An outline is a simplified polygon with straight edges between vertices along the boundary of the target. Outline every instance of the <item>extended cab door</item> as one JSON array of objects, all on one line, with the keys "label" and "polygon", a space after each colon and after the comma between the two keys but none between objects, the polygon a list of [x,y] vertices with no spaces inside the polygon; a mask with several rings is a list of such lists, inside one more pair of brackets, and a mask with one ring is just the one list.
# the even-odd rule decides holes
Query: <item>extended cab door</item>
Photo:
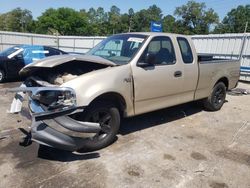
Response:
[{"label": "extended cab door", "polygon": [[[135,114],[138,114],[155,110],[175,105],[181,103],[181,96],[183,83],[183,79],[182,75],[183,71],[183,66],[176,56],[172,38],[165,36],[156,36],[149,42],[146,48],[139,59],[139,62],[145,62],[146,56],[149,54],[153,54],[155,58],[153,65],[149,66],[139,66],[138,64],[132,68],[133,73],[134,85],[134,96]],[[174,41],[176,46],[176,41]]]},{"label": "extended cab door", "polygon": [[177,37],[178,48],[180,53],[179,57],[179,61],[180,61],[183,67],[183,71],[182,78],[183,76],[182,93],[182,103],[187,102],[194,100],[194,98],[198,82],[199,72],[199,68],[197,58],[194,54],[196,54],[194,45],[193,47],[191,39],[189,39],[185,37]]}]

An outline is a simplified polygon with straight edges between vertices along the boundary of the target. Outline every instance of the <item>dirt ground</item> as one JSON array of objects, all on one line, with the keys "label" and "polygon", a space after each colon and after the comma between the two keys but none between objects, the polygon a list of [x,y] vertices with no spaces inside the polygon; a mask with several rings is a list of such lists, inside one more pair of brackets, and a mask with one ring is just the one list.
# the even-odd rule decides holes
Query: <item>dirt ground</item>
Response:
[{"label": "dirt ground", "polygon": [[[124,120],[118,138],[114,144],[102,150],[91,153],[72,153],[41,146],[35,143],[27,147],[20,146],[19,143],[22,139],[23,135],[18,128],[22,127],[27,128],[30,124],[27,109],[20,115],[11,115],[6,113],[10,105],[13,95],[4,93],[6,88],[15,87],[21,83],[0,84],[0,187],[47,187],[117,187],[156,187],[179,188],[184,187],[231,188],[250,188],[250,95],[227,95],[227,101],[219,112],[207,112],[194,102]],[[240,83],[238,87],[250,90],[250,84]]]}]

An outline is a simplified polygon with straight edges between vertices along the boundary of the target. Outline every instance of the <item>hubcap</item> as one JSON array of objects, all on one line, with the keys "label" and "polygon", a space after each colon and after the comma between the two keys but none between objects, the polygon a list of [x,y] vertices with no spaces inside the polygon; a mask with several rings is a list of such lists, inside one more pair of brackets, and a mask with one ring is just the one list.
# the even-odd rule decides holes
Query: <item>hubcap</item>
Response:
[{"label": "hubcap", "polygon": [[224,90],[222,88],[218,88],[215,92],[214,97],[214,104],[217,106],[224,102],[225,94]]},{"label": "hubcap", "polygon": [[88,121],[89,121],[89,122],[100,123],[100,125],[102,129],[102,130],[93,137],[95,139],[100,139],[98,140],[105,138],[111,131],[111,116],[109,112],[103,110],[99,110],[101,111],[98,111],[91,115]]}]

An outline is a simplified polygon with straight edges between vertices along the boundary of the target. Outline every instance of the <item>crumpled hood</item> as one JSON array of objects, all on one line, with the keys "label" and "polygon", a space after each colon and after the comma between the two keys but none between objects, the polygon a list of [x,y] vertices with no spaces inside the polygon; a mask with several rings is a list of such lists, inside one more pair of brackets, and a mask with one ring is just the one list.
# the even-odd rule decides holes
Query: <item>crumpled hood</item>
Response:
[{"label": "crumpled hood", "polygon": [[110,61],[98,56],[84,55],[73,55],[67,54],[65,55],[59,55],[53,56],[39,60],[35,62],[24,67],[20,72],[20,73],[25,72],[29,69],[32,68],[37,68],[41,67],[46,68],[52,68],[65,63],[76,60],[83,63],[86,62],[91,62],[95,63],[100,64],[111,66],[115,66],[116,64]]}]

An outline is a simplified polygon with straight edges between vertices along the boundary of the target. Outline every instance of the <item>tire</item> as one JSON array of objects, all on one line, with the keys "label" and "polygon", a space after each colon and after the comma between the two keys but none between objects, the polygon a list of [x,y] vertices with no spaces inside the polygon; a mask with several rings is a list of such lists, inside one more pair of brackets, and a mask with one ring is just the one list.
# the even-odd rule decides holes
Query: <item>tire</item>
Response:
[{"label": "tire", "polygon": [[204,100],[204,106],[206,110],[212,111],[216,111],[220,110],[223,105],[225,101],[226,95],[226,87],[224,83],[222,82],[218,82],[214,87],[212,92],[208,98]]},{"label": "tire", "polygon": [[118,108],[113,104],[110,102],[99,101],[95,102],[85,109],[85,111],[80,119],[87,122],[100,122],[103,130],[93,136],[94,137],[87,138],[85,143],[83,147],[78,150],[81,152],[86,152],[98,150],[108,146],[109,145],[114,142],[115,139],[120,127],[120,114]]},{"label": "tire", "polygon": [[6,79],[5,73],[1,68],[0,70],[0,83],[3,83]]}]

